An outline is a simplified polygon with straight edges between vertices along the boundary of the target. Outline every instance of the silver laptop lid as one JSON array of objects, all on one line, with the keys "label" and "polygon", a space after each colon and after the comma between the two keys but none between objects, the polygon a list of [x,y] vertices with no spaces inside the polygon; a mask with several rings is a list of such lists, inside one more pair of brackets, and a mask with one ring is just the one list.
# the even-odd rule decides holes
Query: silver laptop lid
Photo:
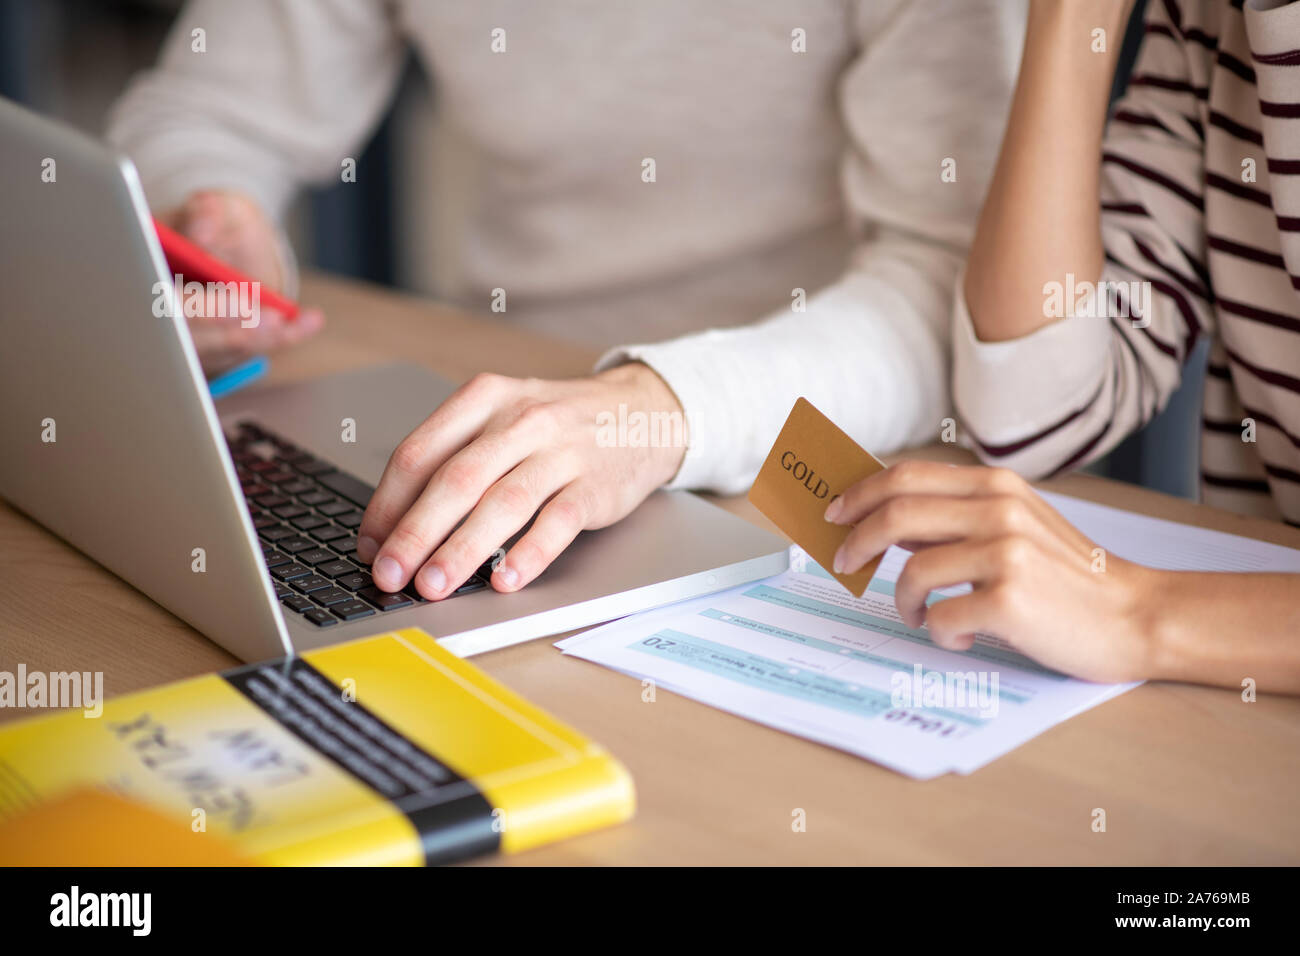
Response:
[{"label": "silver laptop lid", "polygon": [[0,99],[0,305],[0,496],[234,653],[251,661],[287,652],[290,646],[224,443],[195,351],[173,303],[167,269],[134,168],[93,140]]}]

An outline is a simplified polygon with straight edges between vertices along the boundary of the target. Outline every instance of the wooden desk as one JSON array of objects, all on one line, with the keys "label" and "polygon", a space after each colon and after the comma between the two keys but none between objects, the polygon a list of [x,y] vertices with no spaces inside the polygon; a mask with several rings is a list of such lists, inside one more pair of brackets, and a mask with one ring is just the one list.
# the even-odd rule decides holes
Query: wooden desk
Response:
[{"label": "wooden desk", "polygon": [[[1247,705],[1236,691],[1151,683],[1057,727],[971,776],[915,782],[849,755],[778,732],[665,692],[643,704],[639,681],[563,655],[546,638],[475,658],[488,672],[599,740],[626,763],[636,782],[641,807],[632,823],[513,858],[523,864],[1066,864],[1300,863],[1300,820],[1295,792],[1300,780],[1300,700],[1268,697]],[[103,670],[107,694],[117,694],[230,666],[235,659],[139,593],[0,502],[0,603],[0,670]],[[337,280],[311,277],[303,298],[326,307],[330,327],[316,340],[276,360],[273,380],[291,380],[403,357],[460,380],[480,370],[551,376],[583,373],[594,353],[522,334],[496,320],[458,315],[420,300]],[[1300,547],[1300,530],[1235,516],[1119,483],[1078,475],[1047,482],[1044,487],[1118,507]],[[750,520],[764,521],[743,499],[717,502]],[[1106,809],[1107,833],[1092,832],[1092,810]],[[936,447],[919,454],[958,460],[963,453]],[[806,811],[807,831],[792,832],[793,810]],[[0,720],[27,713],[0,710]]]}]

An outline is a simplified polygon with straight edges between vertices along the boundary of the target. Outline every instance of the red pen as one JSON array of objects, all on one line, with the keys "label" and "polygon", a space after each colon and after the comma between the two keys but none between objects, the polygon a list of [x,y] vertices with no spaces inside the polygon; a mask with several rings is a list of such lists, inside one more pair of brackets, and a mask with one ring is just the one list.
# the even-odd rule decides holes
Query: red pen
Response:
[{"label": "red pen", "polygon": [[[170,269],[188,281],[228,283],[250,283],[256,281],[206,251],[188,239],[160,222],[155,218],[153,222]],[[258,282],[260,302],[284,314],[286,318],[291,320],[297,317],[299,310],[298,304]]]}]

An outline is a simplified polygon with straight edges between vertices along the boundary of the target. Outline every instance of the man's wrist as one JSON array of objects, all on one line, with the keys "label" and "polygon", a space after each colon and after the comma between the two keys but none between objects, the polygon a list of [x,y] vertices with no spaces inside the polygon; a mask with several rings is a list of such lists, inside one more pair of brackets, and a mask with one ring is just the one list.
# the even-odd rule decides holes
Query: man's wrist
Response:
[{"label": "man's wrist", "polygon": [[[656,487],[670,483],[680,470],[689,442],[688,426],[683,406],[672,388],[652,367],[640,361],[630,361],[598,373],[597,378],[610,384],[626,397],[626,414],[644,413],[650,433],[649,450],[656,469]],[[619,409],[611,409],[617,415],[621,413]]]}]

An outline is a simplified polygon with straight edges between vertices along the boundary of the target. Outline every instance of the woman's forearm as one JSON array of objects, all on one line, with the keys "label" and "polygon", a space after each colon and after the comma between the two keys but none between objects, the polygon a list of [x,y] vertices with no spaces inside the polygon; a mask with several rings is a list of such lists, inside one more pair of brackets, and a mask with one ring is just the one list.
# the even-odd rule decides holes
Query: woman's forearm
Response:
[{"label": "woman's forearm", "polygon": [[[1132,0],[1032,0],[1021,71],[999,159],[969,255],[964,290],[967,304],[978,338],[995,342],[1028,334],[1052,321],[1045,310],[1043,287],[1048,281],[1064,282],[1068,272],[1082,281],[1096,281],[1103,263],[1099,205],[1099,167],[1108,98]],[[1104,52],[1095,52],[1097,29],[1104,30]]]},{"label": "woman's forearm", "polygon": [[1151,677],[1240,688],[1248,677],[1261,692],[1300,694],[1300,575],[1178,572],[1156,572],[1149,592],[1149,618],[1143,626],[1151,641]]}]

